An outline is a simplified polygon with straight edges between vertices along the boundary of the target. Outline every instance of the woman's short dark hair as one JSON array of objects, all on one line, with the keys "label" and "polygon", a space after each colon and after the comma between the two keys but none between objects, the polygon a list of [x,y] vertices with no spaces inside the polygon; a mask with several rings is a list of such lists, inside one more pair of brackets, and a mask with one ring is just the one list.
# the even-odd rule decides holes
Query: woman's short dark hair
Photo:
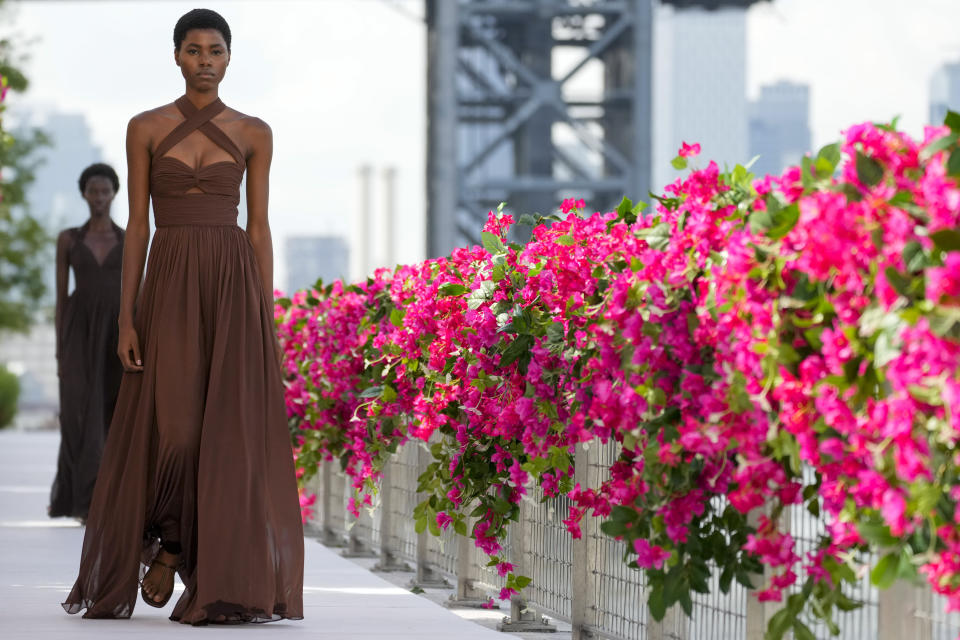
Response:
[{"label": "woman's short dark hair", "polygon": [[111,183],[115,193],[119,191],[120,185],[118,175],[112,167],[103,163],[95,163],[83,170],[79,179],[79,188],[81,193],[85,192],[86,185],[90,178],[98,176],[107,178]]},{"label": "woman's short dark hair", "polygon": [[173,38],[176,50],[179,50],[189,30],[198,29],[214,29],[219,31],[223,37],[229,52],[231,47],[231,32],[226,20],[217,12],[207,9],[194,9],[183,15],[177,22],[174,29]]}]

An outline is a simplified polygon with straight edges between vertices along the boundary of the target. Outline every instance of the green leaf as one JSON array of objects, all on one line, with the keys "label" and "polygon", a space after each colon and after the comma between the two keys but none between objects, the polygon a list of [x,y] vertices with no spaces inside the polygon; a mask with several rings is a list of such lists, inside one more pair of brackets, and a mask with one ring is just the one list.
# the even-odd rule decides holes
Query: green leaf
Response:
[{"label": "green leaf", "polygon": [[493,296],[493,294],[496,289],[496,283],[490,280],[486,280],[481,283],[480,288],[473,291],[468,298],[468,308],[473,309],[477,309]]},{"label": "green leaf", "polygon": [[938,248],[944,251],[960,251],[960,228],[942,229],[930,234],[930,237]]},{"label": "green leaf", "polygon": [[806,624],[799,620],[794,620],[793,624],[794,640],[817,640],[813,632]]},{"label": "green leaf", "polygon": [[612,521],[623,523],[636,521],[638,513],[635,509],[621,505],[617,505],[612,508],[610,516]]},{"label": "green leaf", "polygon": [[900,557],[898,553],[890,553],[881,558],[870,574],[871,583],[881,589],[886,589],[893,585],[898,578]]},{"label": "green leaf", "polygon": [[894,339],[890,332],[884,331],[877,336],[874,348],[874,367],[884,367],[900,355],[901,351],[894,343]]},{"label": "green leaf", "polygon": [[605,534],[611,537],[616,538],[622,537],[628,532],[628,528],[626,524],[622,522],[608,521],[600,523],[600,530]]},{"label": "green leaf", "polygon": [[556,244],[564,246],[571,246],[575,244],[574,237],[568,234],[559,236],[555,240]]},{"label": "green leaf", "polygon": [[888,266],[884,272],[888,282],[898,294],[906,296],[908,295],[910,284],[910,280],[893,266]]},{"label": "green leaf", "polygon": [[679,600],[682,609],[689,619],[692,615],[693,605],[692,598],[690,594],[689,590],[685,590],[680,593]]},{"label": "green leaf", "polygon": [[952,132],[960,133],[960,114],[951,110],[948,110],[944,120],[944,124],[950,128]]},{"label": "green leaf", "polygon": [[774,224],[772,215],[769,209],[767,210],[763,210],[755,211],[749,215],[748,220],[750,230],[754,233],[761,233],[771,228]]},{"label": "green leaf", "polygon": [[786,607],[776,612],[771,618],[768,624],[767,631],[765,635],[765,640],[781,640],[786,632],[792,625],[795,620],[795,614]]},{"label": "green leaf", "polygon": [[681,156],[677,156],[671,160],[671,164],[675,170],[685,170],[688,166],[688,162],[686,158]]},{"label": "green leaf", "polygon": [[525,354],[529,353],[533,342],[533,336],[527,335],[519,335],[516,339],[511,342],[503,352],[498,366],[502,368],[512,364]]},{"label": "green leaf", "polygon": [[671,233],[671,228],[669,223],[660,223],[652,227],[641,229],[637,232],[637,236],[645,239],[650,248],[657,250],[665,250],[669,245]]},{"label": "green leaf", "polygon": [[872,187],[878,184],[882,179],[884,174],[883,169],[879,162],[861,152],[857,152],[855,163],[858,178],[864,185]]},{"label": "green leaf", "polygon": [[928,159],[932,157],[938,153],[954,146],[960,138],[957,133],[951,133],[936,140],[923,149],[921,153],[921,158]]},{"label": "green leaf", "polygon": [[729,565],[723,569],[719,579],[719,586],[721,593],[728,594],[732,583],[734,574],[733,570]]},{"label": "green leaf", "polygon": [[835,606],[842,611],[853,611],[863,607],[863,603],[856,601],[848,597],[840,591],[838,591]]},{"label": "green leaf", "polygon": [[428,520],[426,515],[422,515],[416,519],[415,524],[415,532],[419,534],[424,532],[428,526]]},{"label": "green leaf", "polygon": [[537,225],[538,221],[533,215],[529,214],[524,214],[520,216],[516,224],[523,225],[533,227]]},{"label": "green leaf", "polygon": [[[904,548],[901,552],[898,565],[898,578],[909,582],[917,579],[917,566],[912,562],[912,557],[908,549]],[[928,511],[918,507],[918,513],[923,513]],[[937,489],[933,488],[934,492]]]},{"label": "green leaf", "polygon": [[392,402],[396,399],[398,395],[396,391],[392,386],[388,384],[384,384],[383,387],[382,399],[386,402]]},{"label": "green leaf", "polygon": [[492,255],[506,252],[506,248],[501,239],[501,238],[491,232],[481,232],[482,246]]},{"label": "green leaf", "polygon": [[919,271],[928,265],[927,258],[922,245],[918,241],[914,240],[909,242],[904,246],[903,257],[908,272]]},{"label": "green leaf", "polygon": [[815,166],[817,170],[818,174],[823,173],[827,175],[832,175],[836,168],[840,164],[842,157],[841,148],[839,142],[822,147],[817,155]]},{"label": "green leaf", "polygon": [[800,216],[799,206],[794,203],[778,211],[772,215],[773,225],[765,234],[770,238],[776,240],[784,237],[794,228],[798,221]]},{"label": "green leaf", "polygon": [[362,399],[378,398],[382,395],[383,391],[383,386],[373,386],[365,389],[358,397]]},{"label": "green leaf", "polygon": [[522,576],[516,576],[514,584],[517,590],[521,590],[527,587],[531,583],[532,579],[529,577],[520,575]]},{"label": "green leaf", "polygon": [[801,159],[801,180],[802,186],[806,189],[814,187],[815,179],[813,169],[813,161],[809,155],[804,155]]},{"label": "green leaf", "polygon": [[439,297],[448,297],[461,295],[469,291],[468,287],[459,283],[449,282],[440,286],[438,290]]},{"label": "green leaf", "polygon": [[662,586],[658,588],[654,587],[651,591],[647,603],[651,617],[656,621],[662,621],[665,616],[666,611],[666,607],[663,596],[663,588]]},{"label": "green leaf", "polygon": [[398,308],[394,308],[390,314],[390,323],[397,327],[402,327],[404,317],[406,312],[403,310]]},{"label": "green leaf", "polygon": [[946,169],[947,174],[952,177],[960,177],[960,149],[954,149],[950,154],[947,162]]}]

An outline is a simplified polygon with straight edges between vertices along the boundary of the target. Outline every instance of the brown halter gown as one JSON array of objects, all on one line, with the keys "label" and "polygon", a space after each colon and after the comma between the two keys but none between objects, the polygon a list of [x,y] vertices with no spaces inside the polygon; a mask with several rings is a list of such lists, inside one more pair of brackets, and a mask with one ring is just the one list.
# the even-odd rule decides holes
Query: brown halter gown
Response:
[{"label": "brown halter gown", "polygon": [[100,261],[85,241],[90,222],[68,231],[72,241],[67,253],[67,261],[75,276],[76,289],[65,301],[62,320],[57,339],[60,346],[60,370],[59,385],[61,438],[56,477],[51,487],[50,517],[68,516],[86,519],[122,375],[122,366],[116,354],[120,289],[122,228],[112,224],[117,243]]},{"label": "brown halter gown", "polygon": [[[170,619],[193,624],[302,618],[303,533],[279,367],[275,354],[273,312],[263,293],[255,256],[246,233],[236,224],[239,189],[245,167],[244,155],[211,120],[226,107],[219,99],[198,111],[184,96],[175,103],[186,118],[156,147],[149,182],[157,228],[134,322],[142,345],[143,372],[124,374],[87,521],[78,580],[63,606],[71,614],[86,608],[85,618],[129,618],[139,593],[138,583],[159,547],[158,539],[182,545],[178,572],[186,587]],[[204,135],[234,158],[195,169],[165,154],[189,135]]]}]

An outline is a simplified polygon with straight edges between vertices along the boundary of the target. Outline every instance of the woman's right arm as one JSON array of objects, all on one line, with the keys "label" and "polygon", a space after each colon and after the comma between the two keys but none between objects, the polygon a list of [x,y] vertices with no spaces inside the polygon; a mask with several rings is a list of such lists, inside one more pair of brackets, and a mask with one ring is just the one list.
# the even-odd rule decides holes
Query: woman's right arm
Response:
[{"label": "woman's right arm", "polygon": [[70,247],[72,243],[72,237],[69,230],[64,230],[58,235],[56,250],[56,269],[55,280],[56,290],[55,313],[56,357],[58,365],[58,376],[60,372],[60,360],[62,349],[63,316],[66,303],[69,277],[69,271],[68,256]]},{"label": "woman's right arm", "polygon": [[150,144],[149,127],[144,114],[133,117],[128,125],[126,141],[128,172],[129,216],[125,234],[122,265],[120,310],[118,319],[119,329],[118,354],[126,371],[135,372],[143,370],[139,338],[134,327],[134,310],[145,263],[149,234],[148,214],[149,198]]}]

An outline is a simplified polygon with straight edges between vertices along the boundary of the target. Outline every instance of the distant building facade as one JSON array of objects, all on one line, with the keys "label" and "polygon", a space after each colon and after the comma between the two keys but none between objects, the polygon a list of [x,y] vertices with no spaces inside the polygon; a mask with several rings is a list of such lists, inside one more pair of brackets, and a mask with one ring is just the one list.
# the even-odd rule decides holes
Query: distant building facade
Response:
[{"label": "distant building facade", "polygon": [[[32,215],[52,228],[75,226],[83,223],[88,215],[88,210],[79,193],[78,180],[83,169],[91,164],[104,161],[100,147],[94,144],[89,126],[85,117],[80,114],[53,112],[47,115],[40,127],[51,139],[51,146],[41,150],[42,164],[36,169],[36,179],[27,192],[27,197]],[[118,175],[123,173],[118,167]]]},{"label": "distant building facade", "polygon": [[656,11],[654,32],[653,113],[653,190],[658,193],[680,174],[669,165],[683,142],[701,143],[702,153],[697,163],[703,166],[713,159],[722,168],[749,161],[746,83],[746,11],[741,8],[729,8],[712,11],[696,8],[678,10],[661,4]]},{"label": "distant building facade", "polygon": [[759,99],[750,104],[749,133],[750,157],[760,156],[751,169],[756,175],[779,174],[787,167],[799,163],[802,156],[811,150],[811,133],[809,123],[810,90],[807,85],[782,81],[772,85],[762,86]]},{"label": "distant building facade", "polygon": [[943,124],[947,110],[960,111],[960,62],[953,62],[942,65],[933,75],[930,86],[930,101],[929,110],[930,124],[935,125]]},{"label": "distant building facade", "polygon": [[286,292],[292,292],[313,286],[319,277],[326,283],[349,277],[350,257],[349,245],[345,239],[339,236],[305,235],[288,237],[285,241],[285,254]]},{"label": "distant building facade", "polygon": [[[93,142],[90,128],[84,115],[53,111],[53,112],[31,114],[30,124],[39,128],[49,137],[51,145],[38,150],[35,155],[40,161],[35,170],[35,179],[26,192],[26,199],[30,214],[54,236],[62,229],[82,225],[89,215],[88,207],[79,192],[78,179],[84,168],[96,162],[103,162],[102,149]],[[53,262],[53,252],[52,247],[50,251],[51,260],[50,267],[45,274],[44,281],[46,286],[45,303],[53,305],[55,294],[55,270]],[[125,225],[125,219],[117,219],[118,224]],[[117,168],[118,174],[123,175],[122,168]],[[116,203],[126,199],[119,198]]]}]

